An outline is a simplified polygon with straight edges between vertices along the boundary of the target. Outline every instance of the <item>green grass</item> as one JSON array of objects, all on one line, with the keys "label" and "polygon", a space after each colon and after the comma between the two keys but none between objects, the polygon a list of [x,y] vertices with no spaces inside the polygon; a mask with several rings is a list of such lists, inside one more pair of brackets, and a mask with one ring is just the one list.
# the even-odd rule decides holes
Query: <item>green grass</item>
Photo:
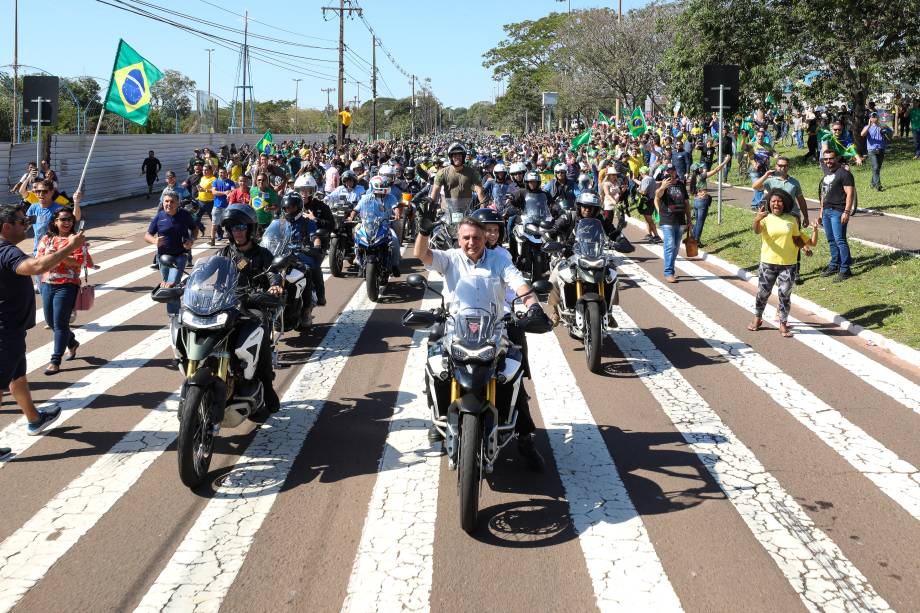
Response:
[{"label": "green grass", "polygon": [[[825,234],[821,232],[812,257],[802,256],[801,272],[806,283],[795,287],[793,298],[801,296],[843,316],[850,321],[919,350],[920,347],[920,258],[878,250],[850,241],[850,247],[853,257],[853,277],[843,283],[833,283],[833,277],[824,278],[819,275],[829,262],[829,254]],[[715,210],[711,209],[702,236],[703,249],[750,272],[756,272],[759,263],[760,239],[751,229],[753,215],[748,211],[729,206],[723,206],[722,225],[717,224]]]},{"label": "green grass", "polygon": [[[912,160],[913,152],[913,142],[911,137],[906,139],[895,139],[888,149],[881,171],[881,178],[885,191],[878,192],[870,188],[872,173],[868,158],[861,167],[854,164],[849,168],[854,175],[857,189],[859,207],[920,218],[920,160]],[[805,159],[807,149],[800,150],[795,146],[780,145],[776,148],[777,152],[790,158],[790,174],[799,180],[807,198],[818,199],[817,187],[822,175],[816,163]],[[735,160],[729,182],[738,183],[739,179],[735,169],[738,165]],[[746,170],[739,184],[750,185]]]}]

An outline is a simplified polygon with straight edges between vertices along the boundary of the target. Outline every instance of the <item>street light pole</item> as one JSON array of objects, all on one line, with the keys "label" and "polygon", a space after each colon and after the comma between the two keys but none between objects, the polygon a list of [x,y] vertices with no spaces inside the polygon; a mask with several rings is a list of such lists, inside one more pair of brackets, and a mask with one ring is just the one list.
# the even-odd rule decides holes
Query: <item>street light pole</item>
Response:
[{"label": "street light pole", "polygon": [[13,82],[13,98],[12,102],[13,118],[13,128],[14,132],[12,140],[13,143],[19,143],[19,136],[20,128],[18,106],[18,0],[14,0],[14,35]]},{"label": "street light pole", "polygon": [[299,82],[304,79],[299,78],[292,79],[295,83],[295,94],[294,117],[294,123],[295,135],[298,130],[298,120],[297,122],[299,95]]},{"label": "street light pole", "polygon": [[211,100],[211,55],[215,48],[207,48],[208,56],[208,96],[207,103],[209,124],[209,131],[213,132],[214,128],[214,124]]}]

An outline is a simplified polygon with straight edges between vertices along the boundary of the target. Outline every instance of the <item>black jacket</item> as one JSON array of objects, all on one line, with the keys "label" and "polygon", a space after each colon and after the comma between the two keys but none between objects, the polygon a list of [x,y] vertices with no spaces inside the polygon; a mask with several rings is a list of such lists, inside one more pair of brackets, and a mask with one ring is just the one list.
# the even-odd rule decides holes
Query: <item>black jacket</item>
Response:
[{"label": "black jacket", "polygon": [[305,210],[311,211],[316,218],[317,229],[335,230],[335,219],[329,206],[324,202],[314,196],[312,199],[304,203]]},{"label": "black jacket", "polygon": [[280,284],[281,279],[279,274],[270,272],[261,274],[268,270],[273,258],[271,252],[256,243],[252,243],[252,247],[245,252],[240,250],[234,243],[225,247],[220,251],[219,255],[230,259],[237,265],[239,272],[238,288],[244,291],[249,290],[266,291],[269,287]]}]

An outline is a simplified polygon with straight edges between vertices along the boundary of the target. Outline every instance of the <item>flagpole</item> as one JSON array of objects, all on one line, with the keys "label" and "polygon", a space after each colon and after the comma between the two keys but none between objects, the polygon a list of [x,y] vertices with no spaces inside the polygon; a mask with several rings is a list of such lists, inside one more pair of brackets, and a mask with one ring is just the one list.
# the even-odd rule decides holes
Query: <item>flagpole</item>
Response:
[{"label": "flagpole", "polygon": [[92,142],[87,155],[77,188],[74,193],[81,191],[88,168],[89,163],[93,152],[100,129],[105,110],[105,105],[103,105],[100,114]]}]

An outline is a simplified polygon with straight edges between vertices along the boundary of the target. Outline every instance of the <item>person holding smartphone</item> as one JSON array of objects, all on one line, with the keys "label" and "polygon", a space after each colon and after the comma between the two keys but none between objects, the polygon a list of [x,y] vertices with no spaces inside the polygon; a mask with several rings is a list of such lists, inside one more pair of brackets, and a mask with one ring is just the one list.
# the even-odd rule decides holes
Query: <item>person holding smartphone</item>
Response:
[{"label": "person holding smartphone", "polygon": [[668,283],[678,283],[675,274],[675,264],[680,245],[681,239],[685,231],[690,215],[690,204],[686,184],[678,178],[676,170],[673,164],[667,164],[664,168],[663,180],[655,193],[655,204],[659,212],[660,228],[664,241],[664,280]]},{"label": "person holding smartphone", "polygon": [[872,168],[872,176],[870,187],[880,192],[884,190],[881,183],[880,174],[881,167],[884,160],[887,143],[887,129],[880,125],[877,112],[871,112],[867,126],[862,127],[861,135],[865,140],[867,155]]}]

